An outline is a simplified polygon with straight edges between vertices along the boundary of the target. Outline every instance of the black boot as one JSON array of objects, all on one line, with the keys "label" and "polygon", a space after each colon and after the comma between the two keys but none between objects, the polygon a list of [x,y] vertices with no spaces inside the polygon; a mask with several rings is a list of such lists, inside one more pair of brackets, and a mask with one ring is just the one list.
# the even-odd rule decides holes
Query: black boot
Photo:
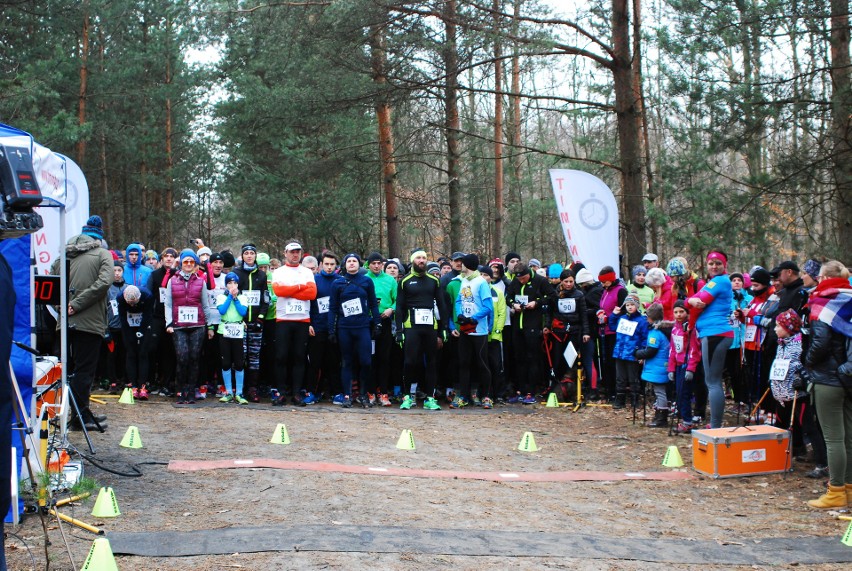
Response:
[{"label": "black boot", "polygon": [[624,409],[626,405],[626,393],[617,393],[614,401],[611,407],[615,410]]},{"label": "black boot", "polygon": [[653,421],[647,425],[648,427],[657,428],[668,428],[668,416],[669,412],[668,409],[655,411],[655,417]]}]

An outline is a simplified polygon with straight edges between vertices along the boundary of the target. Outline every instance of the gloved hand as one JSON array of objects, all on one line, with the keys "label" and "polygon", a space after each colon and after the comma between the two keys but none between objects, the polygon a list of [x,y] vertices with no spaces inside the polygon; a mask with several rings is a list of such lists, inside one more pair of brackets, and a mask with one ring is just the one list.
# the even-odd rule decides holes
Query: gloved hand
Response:
[{"label": "gloved hand", "polygon": [[382,328],[382,326],[380,322],[374,325],[372,329],[372,333],[371,338],[375,340],[379,338],[381,334]]},{"label": "gloved hand", "polygon": [[694,373],[690,371],[686,371],[684,377],[685,381],[689,382],[693,381],[694,377]]},{"label": "gloved hand", "polygon": [[338,342],[337,335],[335,331],[331,331],[328,335],[328,342],[336,345]]},{"label": "gloved hand", "polygon": [[394,338],[395,342],[401,345],[404,341],[404,334],[402,330],[397,330],[394,336]]},{"label": "gloved hand", "polygon": [[675,379],[675,373],[673,372],[668,372],[668,373],[667,377],[669,381],[674,381]]}]

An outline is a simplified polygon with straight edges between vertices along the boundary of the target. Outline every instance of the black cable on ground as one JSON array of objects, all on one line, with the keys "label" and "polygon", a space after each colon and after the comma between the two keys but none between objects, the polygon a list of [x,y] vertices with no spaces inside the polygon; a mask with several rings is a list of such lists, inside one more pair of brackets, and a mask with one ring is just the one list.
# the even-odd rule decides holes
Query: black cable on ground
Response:
[{"label": "black cable on ground", "polygon": [[168,462],[152,461],[144,462],[140,462],[130,466],[132,472],[123,472],[106,467],[105,465],[86,454],[77,450],[77,454],[78,454],[92,465],[106,472],[125,477],[139,477],[143,476],[143,472],[137,467],[145,465],[168,465]]}]

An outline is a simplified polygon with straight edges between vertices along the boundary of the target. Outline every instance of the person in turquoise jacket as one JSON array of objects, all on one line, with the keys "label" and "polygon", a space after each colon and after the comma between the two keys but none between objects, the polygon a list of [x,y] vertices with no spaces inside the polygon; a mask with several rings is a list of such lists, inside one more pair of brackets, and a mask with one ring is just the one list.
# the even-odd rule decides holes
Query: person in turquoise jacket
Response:
[{"label": "person in turquoise jacket", "polygon": [[639,311],[641,302],[638,297],[630,293],[625,299],[623,305],[614,307],[609,319],[609,327],[616,332],[616,339],[613,352],[616,368],[616,397],[613,403],[613,409],[623,409],[626,405],[626,394],[629,386],[632,396],[633,407],[637,405],[640,388],[640,373],[641,367],[635,355],[636,351],[645,346],[649,329],[648,322]]},{"label": "person in turquoise jacket", "polygon": [[226,291],[218,295],[215,302],[218,311],[221,316],[218,328],[221,358],[222,376],[225,389],[225,394],[220,398],[221,402],[234,402],[244,405],[249,403],[243,394],[245,358],[243,348],[243,344],[245,336],[245,325],[243,320],[248,308],[248,299],[239,291],[239,276],[233,272],[229,272],[225,277]]},{"label": "person in turquoise jacket", "polygon": [[654,304],[646,309],[646,318],[649,325],[649,329],[646,345],[636,351],[636,357],[644,362],[641,379],[652,384],[655,392],[655,417],[648,427],[664,428],[668,426],[668,419],[669,407],[667,395],[667,387],[668,377],[667,368],[670,349],[670,338],[673,322],[663,322],[663,307],[659,304]]}]

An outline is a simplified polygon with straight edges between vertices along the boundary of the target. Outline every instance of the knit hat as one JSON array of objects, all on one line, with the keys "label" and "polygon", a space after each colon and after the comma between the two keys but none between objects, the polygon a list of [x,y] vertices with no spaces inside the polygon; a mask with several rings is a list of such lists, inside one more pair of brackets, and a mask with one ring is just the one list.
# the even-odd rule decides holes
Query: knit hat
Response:
[{"label": "knit hat", "polygon": [[451,258],[452,261],[461,260],[465,255],[465,253],[460,251],[455,251],[457,252],[452,253]]},{"label": "knit hat", "polygon": [[628,294],[625,299],[624,304],[625,305],[629,303],[631,303],[637,306],[637,307],[641,307],[641,303],[639,298],[637,295],[633,294]]},{"label": "knit hat", "polygon": [[181,265],[186,258],[191,258],[197,264],[199,263],[199,259],[195,252],[188,248],[181,251],[179,258]]},{"label": "knit hat", "polygon": [[440,267],[442,268],[446,266],[447,267],[451,267],[451,263],[449,261],[445,260],[444,260],[440,262]]},{"label": "knit hat", "polygon": [[403,269],[401,265],[397,260],[393,259],[390,259],[385,263],[384,268],[386,270],[388,266],[392,265],[394,266],[402,273]]},{"label": "knit hat", "polygon": [[514,252],[509,252],[505,255],[504,260],[504,266],[508,266],[509,263],[511,259],[516,259],[520,260],[520,256],[518,253]]},{"label": "knit hat", "polygon": [[208,261],[212,263],[212,262],[219,261],[224,261],[222,254],[217,252],[214,252],[210,257]]},{"label": "knit hat", "polygon": [[662,305],[658,303],[654,303],[646,309],[645,315],[653,322],[657,322],[662,320],[664,314]]},{"label": "knit hat", "polygon": [[225,280],[226,285],[232,281],[239,283],[239,276],[234,272],[230,272],[226,275]]},{"label": "knit hat", "polygon": [[591,283],[595,281],[594,275],[586,268],[583,268],[576,272],[576,281],[580,284]]},{"label": "knit hat", "polygon": [[196,252],[199,257],[205,254],[209,256],[212,255],[212,250],[208,247],[205,246],[197,250],[197,252]]},{"label": "knit hat", "polygon": [[421,248],[416,248],[416,249],[412,251],[410,257],[409,262],[413,262],[415,257],[421,257],[419,256],[427,257],[428,259],[427,253]]},{"label": "knit hat", "polygon": [[440,267],[438,263],[430,261],[431,262],[427,262],[426,267],[426,271],[429,273],[440,273]]},{"label": "knit hat", "polygon": [[768,287],[770,283],[771,279],[770,274],[766,269],[762,268],[758,268],[752,272],[750,276],[753,283],[758,283]]},{"label": "knit hat", "polygon": [[674,302],[673,309],[681,308],[688,312],[688,309],[684,300],[680,299],[679,299]]},{"label": "knit hat", "polygon": [[685,276],[687,273],[686,264],[684,259],[680,257],[675,257],[670,260],[667,266],[667,271],[668,275],[674,277]]},{"label": "knit hat", "polygon": [[741,280],[743,280],[743,274],[742,274],[738,272],[735,272],[729,275],[729,279],[732,281],[733,279],[738,278]]},{"label": "knit hat", "polygon": [[776,316],[776,323],[787,331],[792,334],[798,333],[801,329],[802,325],[802,320],[794,310],[789,309]]},{"label": "knit hat", "polygon": [[270,257],[268,253],[267,253],[262,252],[257,254],[257,257],[256,262],[258,266],[265,265],[270,265]]},{"label": "knit hat", "polygon": [[145,253],[145,258],[148,259],[153,259],[157,261],[159,261],[159,257],[156,251],[152,250],[147,250]]},{"label": "knit hat", "polygon": [[660,268],[656,267],[648,270],[646,274],[646,284],[650,287],[657,287],[661,286],[665,283],[666,279],[666,275],[664,271]]},{"label": "knit hat", "polygon": [[582,269],[586,269],[586,266],[581,262],[575,262],[570,265],[570,269],[575,273],[575,275]]},{"label": "knit hat", "polygon": [[816,280],[818,276],[821,269],[822,264],[818,261],[814,259],[808,259],[804,264],[802,269],[804,273],[808,274],[812,279]]},{"label": "knit hat", "polygon": [[237,263],[233,254],[230,250],[226,250],[221,252],[222,259],[224,267],[232,267]]},{"label": "knit hat", "polygon": [[92,215],[87,219],[86,223],[82,228],[82,233],[97,239],[104,239],[103,226],[103,222],[101,217],[97,215]]},{"label": "knit hat", "polygon": [[635,265],[632,269],[631,274],[632,278],[635,278],[639,273],[646,274],[647,272],[646,268],[642,265]]},{"label": "knit hat", "polygon": [[528,265],[528,266],[533,267],[534,265],[537,269],[538,268],[542,267],[542,263],[537,259],[533,258],[529,260]]},{"label": "knit hat", "polygon": [[382,255],[378,252],[376,251],[372,251],[368,256],[366,260],[368,264],[374,262],[380,262],[384,263],[384,259]]},{"label": "knit hat", "polygon": [[358,261],[359,267],[362,263],[361,257],[356,253],[352,252],[347,254],[343,257],[341,264],[345,265],[348,259],[353,257]]},{"label": "knit hat", "polygon": [[124,265],[120,260],[116,259],[114,259],[114,267],[119,267],[123,269]]},{"label": "knit hat", "polygon": [[471,253],[465,255],[462,259],[463,266],[470,270],[477,270],[479,266],[479,257],[475,254]]},{"label": "knit hat", "polygon": [[178,253],[176,249],[171,247],[169,247],[164,249],[161,253],[161,257],[163,256],[170,255],[174,257],[178,257]]},{"label": "knit hat", "polygon": [[247,251],[250,251],[257,252],[257,247],[252,243],[247,243],[242,245],[241,250],[241,255]]},{"label": "knit hat", "polygon": [[563,271],[563,266],[557,263],[553,263],[548,268],[548,278],[553,279],[565,279],[560,277]]},{"label": "knit hat", "polygon": [[137,286],[133,285],[128,285],[125,289],[123,293],[124,299],[129,303],[134,303],[138,302],[141,297],[141,291]]},{"label": "knit hat", "polygon": [[492,280],[494,276],[492,268],[490,266],[480,265],[478,268],[479,273],[488,275]]}]

